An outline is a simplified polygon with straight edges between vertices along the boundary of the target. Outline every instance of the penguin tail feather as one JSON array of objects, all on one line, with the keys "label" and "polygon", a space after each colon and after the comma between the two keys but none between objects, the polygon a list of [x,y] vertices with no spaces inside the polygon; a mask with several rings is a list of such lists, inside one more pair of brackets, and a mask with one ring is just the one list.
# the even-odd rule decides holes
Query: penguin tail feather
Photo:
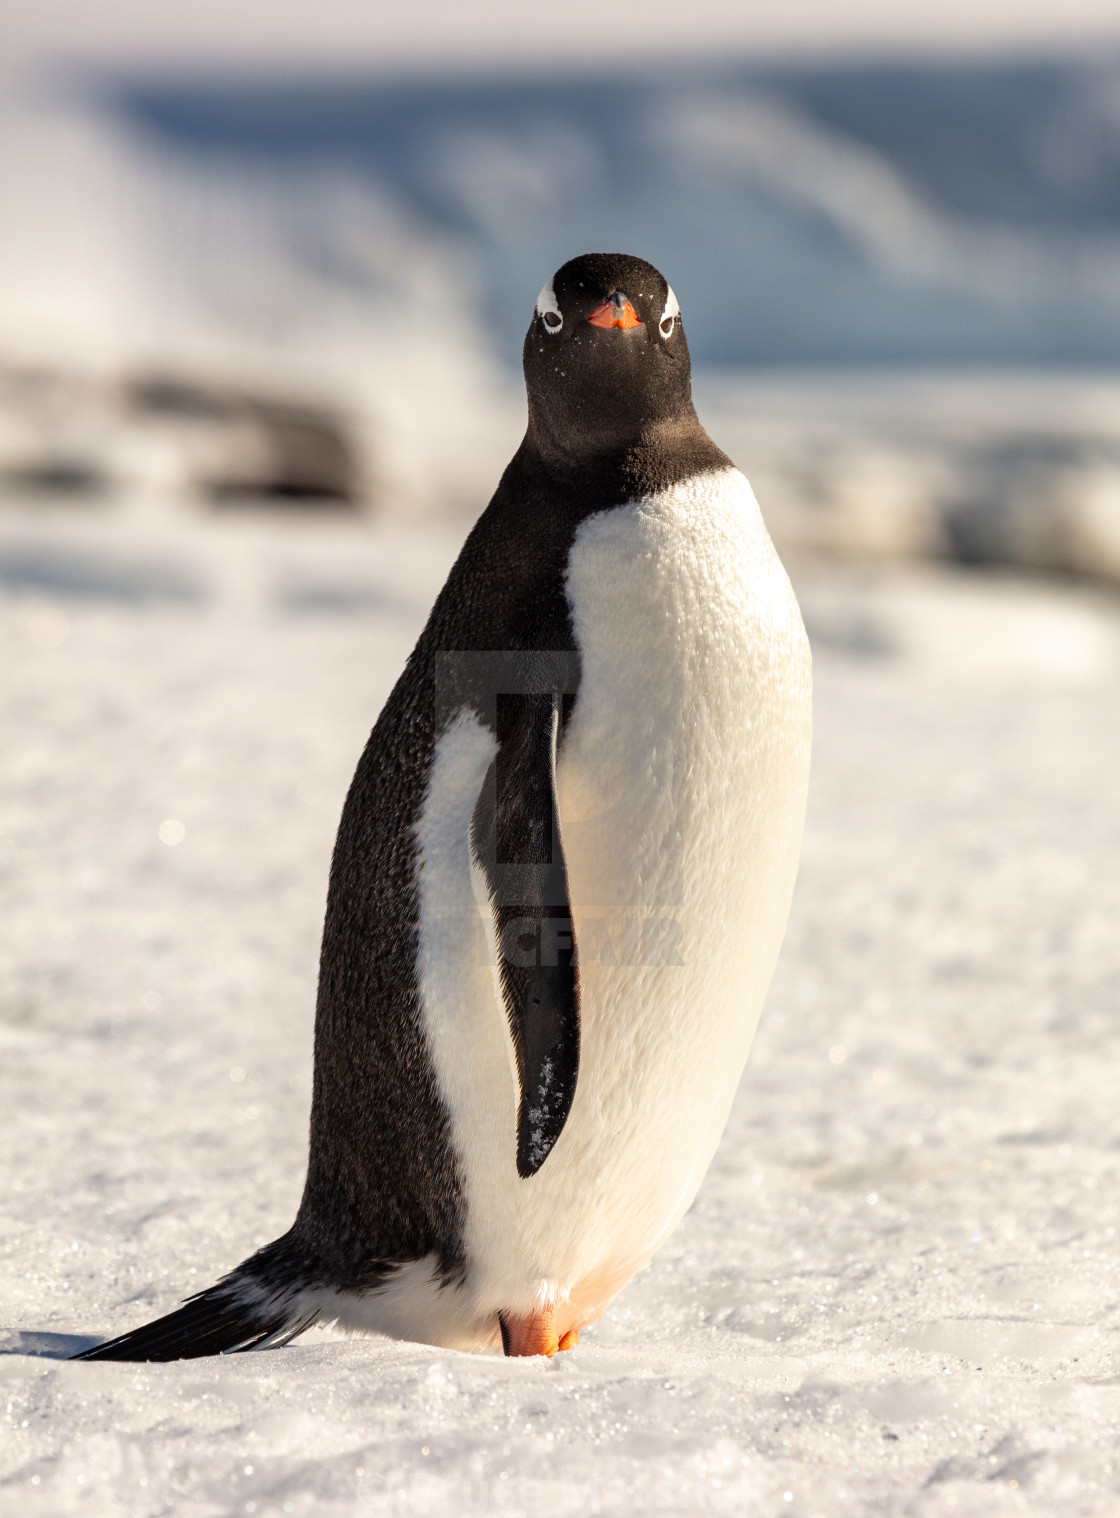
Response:
[{"label": "penguin tail feather", "polygon": [[319,1312],[301,1310],[291,1295],[273,1296],[234,1272],[232,1276],[186,1300],[180,1308],[146,1325],[77,1354],[72,1359],[147,1362],[166,1362],[249,1350],[280,1347],[312,1325]]}]

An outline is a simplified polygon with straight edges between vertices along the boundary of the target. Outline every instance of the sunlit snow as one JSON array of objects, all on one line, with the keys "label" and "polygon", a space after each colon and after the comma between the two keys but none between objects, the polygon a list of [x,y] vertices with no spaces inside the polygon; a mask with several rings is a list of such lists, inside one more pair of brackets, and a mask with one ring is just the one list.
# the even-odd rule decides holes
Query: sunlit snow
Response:
[{"label": "sunlit snow", "polygon": [[354,762],[456,548],[455,529],[10,509],[0,524],[0,1109],[4,1114],[0,1224],[0,1375],[4,1394],[0,1510],[15,1515],[225,1515],[726,1513],[812,1515],[1114,1514],[1119,1499],[1117,1003],[1120,986],[1120,620],[1115,602],[1061,587],[912,571],[797,576],[816,651],[817,717],[813,788],[801,877],[784,955],[728,1131],[698,1200],[667,1247],[575,1351],[546,1360],[505,1361],[380,1340],[310,1335],[284,1350],[163,1366],[65,1363],[64,1354],[170,1308],[289,1225],[303,1178],[317,945],[333,831]]}]

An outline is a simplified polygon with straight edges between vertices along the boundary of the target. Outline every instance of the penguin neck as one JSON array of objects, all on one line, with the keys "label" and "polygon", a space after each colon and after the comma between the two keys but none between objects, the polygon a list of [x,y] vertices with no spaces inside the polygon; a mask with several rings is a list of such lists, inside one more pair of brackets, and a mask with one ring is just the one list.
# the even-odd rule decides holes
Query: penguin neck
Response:
[{"label": "penguin neck", "polygon": [[671,416],[653,419],[635,430],[620,434],[607,427],[598,430],[565,428],[562,435],[537,408],[530,405],[528,426],[521,451],[526,463],[554,481],[607,493],[619,499],[653,494],[691,475],[730,466],[730,460],[714,445],[699,420],[690,400]]}]

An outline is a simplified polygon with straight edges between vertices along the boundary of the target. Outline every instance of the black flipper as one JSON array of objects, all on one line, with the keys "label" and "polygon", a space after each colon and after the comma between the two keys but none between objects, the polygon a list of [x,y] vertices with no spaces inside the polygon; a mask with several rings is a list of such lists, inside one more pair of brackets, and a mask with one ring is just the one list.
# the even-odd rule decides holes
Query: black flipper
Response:
[{"label": "black flipper", "polygon": [[495,910],[502,987],[517,1057],[520,1092],[517,1151],[517,1172],[527,1178],[541,1167],[562,1131],[574,1098],[579,1062],[579,979],[567,874],[562,845],[556,789],[556,762],[562,695],[557,693],[501,695],[497,698],[498,754],[484,784],[473,818],[472,839],[475,854],[488,876]]}]

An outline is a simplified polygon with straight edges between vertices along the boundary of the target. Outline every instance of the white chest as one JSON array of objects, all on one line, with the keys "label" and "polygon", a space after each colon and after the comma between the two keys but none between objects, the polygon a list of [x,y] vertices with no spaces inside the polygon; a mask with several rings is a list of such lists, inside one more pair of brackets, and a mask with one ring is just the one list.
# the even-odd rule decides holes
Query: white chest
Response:
[{"label": "white chest", "polygon": [[469,819],[494,746],[475,719],[463,716],[440,740],[418,841],[421,859],[421,988],[427,1037],[451,1119],[465,1183],[470,1297],[478,1314],[571,1298],[574,1312],[590,1318],[651,1254],[694,1196],[723,1127],[778,953],[795,876],[807,784],[810,734],[810,658],[797,607],[744,477],[732,470],[693,478],[663,494],[592,517],[581,526],[570,554],[567,591],[581,663],[580,689],[559,761],[560,814],[580,961],[582,1047],[576,1097],[566,1128],[539,1173],[522,1181],[515,1169],[517,1089],[508,1028],[485,945],[486,892],[468,857]]},{"label": "white chest", "polygon": [[564,843],[577,910],[599,906],[647,914],[655,908],[666,911],[664,942],[696,962],[681,916],[700,904],[715,910],[720,892],[745,888],[761,862],[757,848],[771,835],[782,849],[791,834],[783,803],[803,806],[809,738],[810,669],[807,643],[791,588],[770,543],[748,483],[736,469],[697,477],[665,493],[588,519],[573,544],[566,584],[581,665],[581,693],[563,745],[559,768]]}]

